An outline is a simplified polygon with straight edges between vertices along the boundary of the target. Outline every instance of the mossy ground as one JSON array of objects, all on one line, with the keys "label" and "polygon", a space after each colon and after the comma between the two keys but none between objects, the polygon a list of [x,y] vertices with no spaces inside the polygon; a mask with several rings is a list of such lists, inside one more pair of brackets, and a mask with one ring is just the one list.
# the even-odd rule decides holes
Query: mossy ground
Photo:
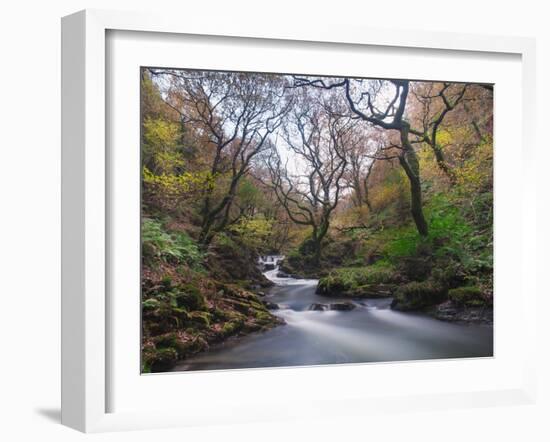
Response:
[{"label": "mossy ground", "polygon": [[[156,240],[155,244],[146,243],[152,254],[144,257],[142,271],[142,372],[157,372],[168,371],[180,360],[207,349],[213,344],[235,336],[268,329],[281,324],[281,320],[269,312],[257,294],[251,290],[252,286],[265,286],[270,285],[256,267],[253,252],[227,239],[212,245],[205,257],[190,263],[178,256],[172,256],[163,251],[167,244],[173,249],[177,249],[178,244],[169,244],[174,237],[161,230],[159,234],[166,243]],[[190,243],[193,251],[198,249],[185,237],[187,247]],[[187,257],[187,253],[179,251],[180,255]],[[158,259],[165,255],[169,259]]]}]

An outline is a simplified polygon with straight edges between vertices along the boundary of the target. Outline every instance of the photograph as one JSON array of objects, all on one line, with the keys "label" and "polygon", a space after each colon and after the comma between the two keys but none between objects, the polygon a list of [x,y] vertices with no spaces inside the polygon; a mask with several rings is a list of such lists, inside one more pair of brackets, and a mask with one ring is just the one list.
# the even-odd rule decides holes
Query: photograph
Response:
[{"label": "photograph", "polygon": [[140,67],[141,287],[141,373],[154,373],[311,366],[493,357],[493,84],[424,79],[377,78],[291,73],[222,71],[144,66]]}]

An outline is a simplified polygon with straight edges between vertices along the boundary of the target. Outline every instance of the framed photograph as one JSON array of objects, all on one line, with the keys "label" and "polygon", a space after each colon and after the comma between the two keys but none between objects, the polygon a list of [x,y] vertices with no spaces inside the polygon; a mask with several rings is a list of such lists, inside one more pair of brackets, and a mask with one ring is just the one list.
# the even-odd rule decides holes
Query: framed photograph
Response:
[{"label": "framed photograph", "polygon": [[203,20],[181,26],[177,18],[104,11],[85,11],[63,18],[62,305],[62,422],[85,432],[356,414],[531,402],[534,394],[534,320],[526,306],[535,302],[534,271],[526,258],[535,248],[534,181],[531,170],[534,81],[534,42],[529,39],[397,31],[390,35],[371,29],[264,26]]}]

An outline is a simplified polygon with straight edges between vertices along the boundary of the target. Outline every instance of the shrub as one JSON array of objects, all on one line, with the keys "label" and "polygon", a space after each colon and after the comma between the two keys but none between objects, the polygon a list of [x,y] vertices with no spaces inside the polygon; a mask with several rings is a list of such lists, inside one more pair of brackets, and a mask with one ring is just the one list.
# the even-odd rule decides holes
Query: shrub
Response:
[{"label": "shrub", "polygon": [[157,309],[160,305],[160,303],[158,299],[152,298],[150,298],[143,301],[142,306],[143,310],[145,310],[149,311]]},{"label": "shrub", "polygon": [[150,263],[154,263],[155,260],[162,260],[166,262],[181,263],[185,263],[192,267],[198,268],[202,262],[204,257],[197,244],[184,232],[174,232],[170,234],[165,231],[160,222],[152,219],[144,219],[142,223],[142,252],[144,259]]}]

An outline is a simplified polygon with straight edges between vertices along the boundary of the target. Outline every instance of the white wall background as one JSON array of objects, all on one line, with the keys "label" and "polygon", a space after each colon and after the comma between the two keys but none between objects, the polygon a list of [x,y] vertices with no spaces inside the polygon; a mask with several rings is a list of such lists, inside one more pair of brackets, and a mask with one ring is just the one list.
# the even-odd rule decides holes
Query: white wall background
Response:
[{"label": "white wall background", "polygon": [[[356,420],[287,423],[107,434],[86,436],[59,425],[60,289],[60,17],[83,8],[103,8],[135,10],[159,10],[181,15],[183,22],[193,19],[194,14],[212,13],[226,17],[245,14],[252,20],[290,20],[298,25],[300,20],[317,21],[324,27],[332,22],[371,25],[391,32],[392,27],[415,29],[537,36],[538,52],[539,187],[541,202],[548,199],[548,183],[545,179],[544,163],[550,159],[548,141],[542,137],[548,115],[545,104],[550,102],[548,83],[550,76],[550,33],[545,2],[530,0],[520,2],[465,0],[446,2],[442,0],[338,1],[315,1],[281,0],[261,2],[210,0],[204,2],[123,0],[58,0],[49,2],[34,0],[7,0],[0,11],[0,284],[0,438],[5,441],[38,440],[79,441],[88,437],[103,441],[148,441],[161,438],[191,441],[214,441],[359,440],[430,440],[460,441],[503,440],[548,441],[550,436],[547,420],[550,415],[549,350],[548,301],[544,298],[548,291],[541,283],[539,312],[540,390],[539,402],[532,406],[383,415]],[[544,226],[550,225],[547,206],[545,201],[539,213],[539,270],[542,277],[548,235]]]}]

